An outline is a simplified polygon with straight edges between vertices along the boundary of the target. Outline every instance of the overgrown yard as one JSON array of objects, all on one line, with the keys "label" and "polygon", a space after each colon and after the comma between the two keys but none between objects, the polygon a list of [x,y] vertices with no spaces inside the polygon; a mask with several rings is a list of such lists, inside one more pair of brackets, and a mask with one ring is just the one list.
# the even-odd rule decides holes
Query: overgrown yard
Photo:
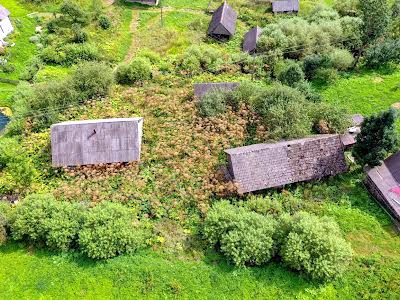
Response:
[{"label": "overgrown yard", "polygon": [[[400,238],[391,218],[367,191],[364,185],[365,174],[358,160],[348,159],[349,171],[338,176],[245,195],[238,194],[237,185],[225,179],[222,167],[226,165],[225,149],[260,143],[266,143],[318,134],[344,132],[350,124],[346,113],[369,115],[394,107],[400,110],[400,54],[395,51],[399,37],[395,17],[379,42],[366,45],[359,11],[355,13],[353,0],[342,6],[331,0],[301,1],[300,14],[272,15],[270,5],[262,1],[229,0],[239,14],[235,36],[226,41],[205,36],[211,16],[206,10],[210,1],[162,0],[163,10],[121,0],[111,5],[95,0],[26,2],[22,0],[9,0],[5,5],[11,11],[16,31],[9,39],[17,44],[10,49],[10,64],[15,65],[14,73],[0,72],[0,78],[20,79],[19,86],[0,82],[0,105],[12,108],[13,116],[0,142],[0,299],[344,299],[400,299]],[[61,121],[144,117],[141,162],[55,168],[51,165],[50,125]],[[192,96],[195,82],[242,82],[235,91],[206,94],[200,101]],[[255,25],[265,27],[254,56],[242,53],[243,35]],[[32,39],[37,24],[43,25],[43,32]],[[356,55],[365,50],[361,47],[368,47],[355,67]],[[219,5],[219,1],[211,1],[212,10]],[[38,19],[26,15],[39,11]]]}]

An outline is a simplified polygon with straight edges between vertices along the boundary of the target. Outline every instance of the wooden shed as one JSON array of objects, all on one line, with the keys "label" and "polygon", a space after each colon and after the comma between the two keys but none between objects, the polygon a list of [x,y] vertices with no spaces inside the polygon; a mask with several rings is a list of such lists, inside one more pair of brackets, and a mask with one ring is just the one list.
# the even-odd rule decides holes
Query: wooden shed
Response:
[{"label": "wooden shed", "polygon": [[246,33],[243,44],[243,51],[251,54],[255,52],[256,50],[258,40],[262,32],[262,30],[260,27],[256,26]]},{"label": "wooden shed", "polygon": [[125,0],[128,2],[136,3],[140,3],[142,4],[154,6],[158,5],[159,1],[160,0]]},{"label": "wooden shed", "polygon": [[228,39],[235,34],[236,28],[237,17],[237,13],[228,5],[226,1],[214,12],[208,30],[208,35],[214,38],[223,40],[224,39]]}]

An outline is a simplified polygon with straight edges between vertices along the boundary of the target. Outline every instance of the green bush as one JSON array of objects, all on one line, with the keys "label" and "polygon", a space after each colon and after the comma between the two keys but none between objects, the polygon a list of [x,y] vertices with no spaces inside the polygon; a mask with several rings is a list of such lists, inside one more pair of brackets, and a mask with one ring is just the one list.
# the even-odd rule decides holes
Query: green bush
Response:
[{"label": "green bush", "polygon": [[361,49],[363,45],[363,40],[362,42],[363,34],[363,22],[361,18],[355,17],[346,16],[340,19],[340,23],[342,28],[343,42],[344,47],[353,53],[355,53]]},{"label": "green bush", "polygon": [[0,202],[0,246],[4,244],[7,240],[8,236],[7,235],[7,228],[9,225],[10,212],[10,208],[9,204],[4,202]]},{"label": "green bush", "polygon": [[268,215],[277,216],[283,213],[283,207],[281,202],[268,196],[263,197],[261,196],[250,196],[247,200],[246,198],[245,207],[249,210],[264,215]]},{"label": "green bush", "polygon": [[16,69],[14,65],[12,64],[7,63],[7,64],[2,66],[1,68],[3,72],[9,74],[9,73],[13,73],[15,70]]},{"label": "green bush", "polygon": [[36,57],[34,57],[28,64],[25,68],[23,72],[19,75],[19,79],[22,80],[28,81],[32,81],[35,79],[36,75],[41,68],[42,68],[43,64],[40,58]]},{"label": "green bush", "polygon": [[338,73],[336,69],[332,68],[322,68],[317,71],[314,79],[318,81],[322,84],[329,84],[334,82],[338,80]]},{"label": "green bush", "polygon": [[38,175],[38,172],[31,159],[26,153],[18,140],[11,138],[0,138],[0,194],[10,193],[16,190],[22,191],[30,186],[34,182]]},{"label": "green bush", "polygon": [[46,46],[40,53],[40,57],[43,62],[49,64],[62,64],[66,61],[66,56],[65,52],[55,48],[54,46]]},{"label": "green bush", "polygon": [[133,227],[133,221],[132,214],[130,210],[119,204],[109,203],[102,203],[97,206],[86,211],[83,216],[83,222],[82,227],[79,233],[79,246],[82,252],[94,259],[104,259],[111,258],[123,253],[130,253],[142,246],[144,242],[143,233],[140,229]]},{"label": "green bush", "polygon": [[400,38],[398,39],[386,39],[385,41],[377,43],[368,48],[365,55],[366,66],[370,68],[378,68],[386,64],[391,62],[396,63],[400,63]]},{"label": "green bush", "polygon": [[330,54],[330,60],[332,64],[332,67],[340,71],[344,71],[350,69],[354,62],[354,58],[353,56],[348,50],[342,49],[334,49]]},{"label": "green bush", "polygon": [[71,27],[72,32],[73,36],[72,38],[72,42],[79,43],[85,43],[87,40],[88,42],[89,37],[88,33],[83,30],[80,24],[74,23]]},{"label": "green bush", "polygon": [[231,106],[233,109],[238,110],[241,104],[250,104],[254,102],[254,101],[259,95],[262,92],[263,88],[259,85],[255,83],[247,81],[243,82],[241,82],[239,86],[231,92],[227,93],[226,98],[227,104]]},{"label": "green bush", "polygon": [[62,16],[71,22],[84,23],[88,22],[88,17],[86,13],[80,8],[78,4],[72,1],[66,0],[61,4],[60,9],[60,13],[64,15]]},{"label": "green bush", "polygon": [[291,218],[289,224],[281,222],[287,231],[284,238],[283,244],[280,253],[283,262],[293,269],[304,272],[314,279],[321,280],[328,280],[333,279],[344,273],[352,258],[352,250],[349,244],[341,237],[341,233],[337,224],[332,220],[326,217],[321,218],[304,213],[300,213]]},{"label": "green bush", "polygon": [[275,252],[275,247],[273,237],[275,231],[276,225],[275,221],[271,217],[262,216],[256,213],[247,211],[242,208],[238,208],[224,201],[214,205],[207,215],[204,225],[204,231],[205,237],[211,245],[219,245],[222,253],[237,266],[252,265],[260,265],[270,260],[273,256]]},{"label": "green bush", "polygon": [[305,80],[305,76],[302,69],[301,68],[297,63],[289,63],[282,69],[278,75],[278,80],[283,84],[287,85],[291,87],[295,87],[297,85],[301,83]]},{"label": "green bush", "polygon": [[66,54],[65,55],[65,59],[62,64],[71,65],[72,65],[82,61],[91,61],[98,60],[100,57],[99,52],[97,48],[94,44],[86,43],[82,44],[66,44],[66,45],[62,47],[61,52]]},{"label": "green bush", "polygon": [[52,195],[32,195],[25,198],[21,204],[17,205],[11,223],[12,235],[15,240],[22,240],[38,244],[44,244],[54,250],[66,251],[74,247],[77,239],[77,235],[81,225],[81,219],[83,207],[79,204],[66,202],[57,202]]},{"label": "green bush", "polygon": [[79,94],[79,98],[86,100],[91,99],[108,96],[110,92],[114,80],[111,68],[103,63],[87,62],[79,64],[71,79],[72,84],[72,88]]},{"label": "green bush", "polygon": [[276,139],[282,139],[302,137],[307,135],[311,132],[312,122],[308,113],[310,104],[301,93],[297,90],[287,86],[278,85],[274,85],[263,92],[255,101],[253,105],[253,110],[259,114],[260,114],[266,127],[269,131],[272,137]]},{"label": "green bush", "polygon": [[109,29],[111,26],[111,21],[109,17],[105,15],[100,15],[98,20],[99,24],[100,27],[105,30]]},{"label": "green bush", "polygon": [[351,125],[350,119],[346,110],[336,106],[326,103],[318,103],[312,108],[311,112],[314,124],[314,128],[318,133],[323,134],[344,133]]},{"label": "green bush", "polygon": [[199,100],[197,104],[199,113],[200,116],[205,117],[214,117],[220,114],[225,113],[227,108],[226,105],[226,100],[227,96],[226,93],[218,91],[214,91],[207,93]]},{"label": "green bush", "polygon": [[334,3],[334,7],[339,14],[343,16],[356,16],[358,13],[358,8],[359,0],[335,0]]},{"label": "green bush", "polygon": [[115,74],[115,78],[118,83],[123,84],[142,83],[152,78],[152,68],[149,60],[141,57],[137,57],[128,65],[123,64],[118,67]]},{"label": "green bush", "polygon": [[218,73],[221,69],[222,64],[224,63],[223,58],[222,52],[212,47],[206,46],[201,46],[193,45],[184,52],[179,59],[179,68],[183,71],[191,75],[195,75],[201,73],[201,71],[205,71],[213,73]]},{"label": "green bush", "polygon": [[315,55],[311,55],[304,58],[303,65],[305,76],[308,80],[313,80],[316,75],[319,69],[323,68],[327,68],[331,67],[331,63],[330,59],[328,55],[321,55],[313,54]]}]

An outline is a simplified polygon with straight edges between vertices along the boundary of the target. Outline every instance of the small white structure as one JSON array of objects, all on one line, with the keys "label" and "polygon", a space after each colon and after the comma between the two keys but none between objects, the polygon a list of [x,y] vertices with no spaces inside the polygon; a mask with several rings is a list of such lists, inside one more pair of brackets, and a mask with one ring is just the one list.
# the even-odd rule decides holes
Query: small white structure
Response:
[{"label": "small white structure", "polygon": [[4,38],[10,34],[14,29],[12,25],[9,17],[10,13],[6,8],[1,5],[0,6],[0,44],[4,43]]},{"label": "small white structure", "polygon": [[51,137],[52,163],[54,167],[65,166],[88,165],[104,163],[131,162],[140,160],[142,136],[143,118],[124,118],[78,121],[71,121],[55,124],[51,126]]}]

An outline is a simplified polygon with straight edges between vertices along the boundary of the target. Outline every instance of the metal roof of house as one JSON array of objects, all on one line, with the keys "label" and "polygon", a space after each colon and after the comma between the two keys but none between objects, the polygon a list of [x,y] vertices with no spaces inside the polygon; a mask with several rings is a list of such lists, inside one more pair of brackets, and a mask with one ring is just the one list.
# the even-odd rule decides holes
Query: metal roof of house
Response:
[{"label": "metal roof of house", "polygon": [[194,96],[198,98],[202,97],[206,94],[210,92],[217,91],[226,92],[231,91],[235,89],[239,86],[239,82],[235,82],[231,83],[198,83],[194,84]]},{"label": "metal roof of house", "polygon": [[259,144],[231,149],[225,151],[228,157],[228,168],[230,175],[238,186],[239,192],[244,193],[282,186],[293,183],[319,179],[327,176],[336,175],[344,172],[348,169],[345,160],[343,147],[339,135],[321,135],[297,140],[281,142],[273,144]]},{"label": "metal roof of house", "polygon": [[211,21],[209,25],[208,32],[209,35],[222,35],[231,36],[235,34],[236,29],[237,13],[228,5],[226,1],[214,12]]},{"label": "metal roof of house", "polygon": [[368,188],[371,193],[399,222],[400,220],[400,195],[394,192],[393,189],[400,187],[400,152],[396,153],[384,161],[382,165],[374,168],[367,168],[367,177],[366,184]]},{"label": "metal roof of house", "polygon": [[2,20],[9,17],[10,13],[6,8],[1,5],[0,6],[0,20]]},{"label": "metal roof of house", "polygon": [[127,2],[131,2],[140,3],[148,5],[158,5],[159,0],[126,0]]},{"label": "metal roof of house", "polygon": [[298,12],[299,10],[299,0],[280,0],[272,2],[272,10],[274,13],[279,12]]},{"label": "metal roof of house", "polygon": [[246,52],[250,53],[256,50],[257,44],[259,37],[262,32],[262,30],[260,27],[256,26],[246,33],[243,44],[243,51]]}]

